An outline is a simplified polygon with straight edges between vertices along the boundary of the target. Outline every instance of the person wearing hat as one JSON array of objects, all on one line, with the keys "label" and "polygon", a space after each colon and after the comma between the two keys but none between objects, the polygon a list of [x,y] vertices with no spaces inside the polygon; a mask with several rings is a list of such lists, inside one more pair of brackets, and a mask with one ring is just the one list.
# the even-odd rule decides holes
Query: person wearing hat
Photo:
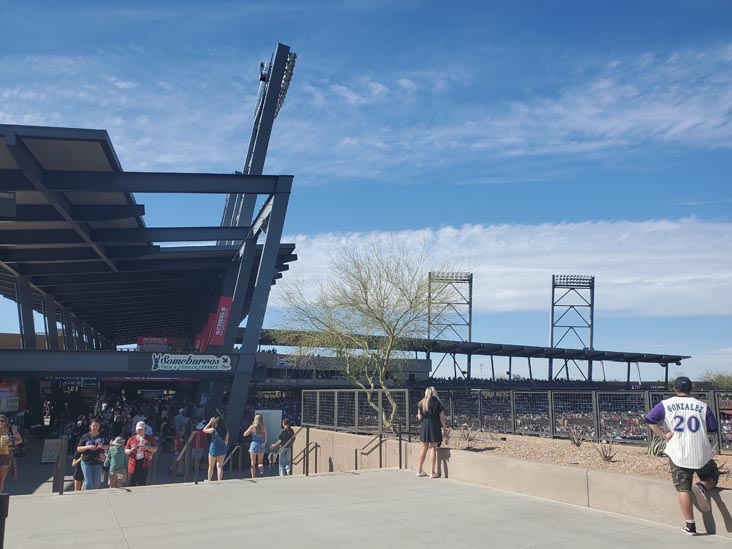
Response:
[{"label": "person wearing hat", "polygon": [[126,477],[126,470],[128,466],[128,457],[123,448],[125,441],[120,435],[111,442],[109,450],[105,459],[104,465],[109,468],[109,482],[110,488],[122,488]]},{"label": "person wearing hat", "polygon": [[[707,492],[716,487],[719,477],[719,473],[707,435],[718,430],[717,420],[707,404],[690,396],[693,384],[688,377],[680,376],[674,382],[674,396],[661,401],[645,416],[645,420],[654,434],[667,441],[665,452],[669,458],[673,482],[678,494],[681,511],[686,523],[683,530],[690,535],[696,535],[696,526],[694,518],[692,502],[692,492],[701,511],[708,512],[711,508]],[[664,423],[668,432],[663,431],[659,424]],[[694,473],[700,481],[694,484]]]},{"label": "person wearing hat", "polygon": [[136,425],[136,434],[129,438],[125,446],[125,454],[130,457],[127,468],[129,475],[129,486],[143,486],[147,484],[147,479],[149,471],[152,465],[153,456],[157,451],[157,444],[153,436],[146,434],[146,424],[140,420]]}]

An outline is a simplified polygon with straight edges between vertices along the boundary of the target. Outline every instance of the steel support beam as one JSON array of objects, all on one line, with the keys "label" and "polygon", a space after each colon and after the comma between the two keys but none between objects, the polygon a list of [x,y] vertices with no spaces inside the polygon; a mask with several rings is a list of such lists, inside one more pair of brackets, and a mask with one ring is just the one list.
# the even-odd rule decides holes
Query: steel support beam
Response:
[{"label": "steel support beam", "polygon": [[[262,175],[179,173],[130,172],[80,172],[46,171],[45,186],[48,190],[63,192],[99,192],[101,188],[106,192],[133,193],[167,193],[218,194],[236,193],[271,194],[278,191],[277,186],[278,176]],[[31,182],[19,180],[17,176],[13,177],[0,174],[0,186],[9,190],[35,190]]]},{"label": "steel support beam", "polygon": [[46,178],[44,170],[23,143],[17,140],[16,134],[12,132],[7,132],[4,137],[6,145],[24,175],[32,185],[33,190],[40,192],[49,203],[54,207],[67,223],[69,223],[77,235],[93,249],[112,271],[117,270],[114,262],[105,256],[104,252],[91,237],[89,228],[75,220],[71,214],[71,204],[63,194],[49,190],[46,186]]},{"label": "steel support beam", "polygon": [[[77,222],[102,221],[142,217],[145,213],[145,208],[143,204],[132,204],[128,205],[71,205],[70,214]],[[21,204],[16,206],[16,214],[11,217],[0,216],[0,220],[10,220],[28,222],[65,221],[63,217],[52,205]]]}]

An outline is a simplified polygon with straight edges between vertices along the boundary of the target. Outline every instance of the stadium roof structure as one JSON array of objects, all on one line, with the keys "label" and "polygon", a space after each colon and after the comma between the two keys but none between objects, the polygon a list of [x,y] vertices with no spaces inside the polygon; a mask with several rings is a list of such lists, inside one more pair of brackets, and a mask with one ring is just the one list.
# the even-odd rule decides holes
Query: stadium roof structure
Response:
[{"label": "stadium roof structure", "polygon": [[[589,365],[594,361],[605,361],[625,363],[628,365],[628,382],[630,378],[630,363],[656,364],[663,367],[667,378],[669,364],[678,364],[691,356],[632,352],[608,351],[589,349],[575,349],[507,344],[411,338],[396,341],[395,350],[456,355],[496,356],[525,358],[529,360],[533,358],[564,361],[568,375],[567,362],[572,361],[586,361]],[[299,342],[313,341],[305,331],[291,331],[266,329],[261,331],[260,344],[266,345],[297,346]],[[377,347],[382,337],[357,335],[357,338],[367,341],[373,348]],[[588,367],[587,381],[592,381],[592,368]],[[548,380],[555,378],[550,365],[548,373]],[[242,338],[244,330],[240,329],[237,337]]]},{"label": "stadium roof structure", "polygon": [[[634,362],[658,364],[676,364],[691,356],[607,351],[584,349],[573,349],[505,344],[425,339],[402,339],[396,343],[397,350],[406,351],[491,356],[578,360],[591,360],[621,362]],[[291,345],[296,344],[301,334],[303,341],[307,341],[307,332],[264,329],[261,333],[260,343],[264,345]],[[382,338],[378,336],[368,336],[368,340],[373,341],[374,348]],[[362,340],[365,336],[356,336]]]},{"label": "stadium roof structure", "polygon": [[[243,258],[245,242],[267,231],[274,198],[278,195],[289,195],[293,177],[231,174],[124,172],[106,130],[0,125],[0,197],[3,207],[0,216],[0,295],[18,301],[25,348],[34,348],[32,309],[64,325],[65,348],[112,349],[115,345],[133,343],[138,336],[176,337],[191,340],[214,308],[225,276]],[[150,228],[144,223],[145,205],[137,203],[133,193],[223,193],[267,196],[252,224],[245,226],[172,227]],[[264,246],[255,243],[245,299],[234,322],[238,325],[247,313]],[[277,234],[275,267],[270,284],[296,259],[294,244],[280,244]],[[226,241],[227,245],[205,245],[165,246],[160,243],[182,243]],[[52,345],[57,336],[55,327],[47,332]]]}]

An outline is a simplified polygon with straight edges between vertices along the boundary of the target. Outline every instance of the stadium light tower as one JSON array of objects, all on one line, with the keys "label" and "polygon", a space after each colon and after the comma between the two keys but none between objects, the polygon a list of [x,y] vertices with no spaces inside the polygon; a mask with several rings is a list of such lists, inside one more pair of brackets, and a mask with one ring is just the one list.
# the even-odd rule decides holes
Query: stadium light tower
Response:
[{"label": "stadium light tower", "polygon": [[[427,335],[428,339],[447,339],[472,342],[472,302],[473,274],[464,272],[430,272],[428,276],[428,318]],[[465,377],[471,380],[471,355],[468,353]],[[453,353],[453,363],[456,378],[457,370],[457,364]]]},{"label": "stadium light tower", "polygon": [[[553,348],[561,344],[565,347],[572,347],[579,342],[579,348],[593,350],[594,295],[595,277],[586,275],[553,275],[551,291],[550,328],[549,346]],[[553,381],[553,359],[550,358],[548,364],[548,380]],[[592,361],[589,359],[586,380],[592,382]],[[569,377],[569,368],[566,360],[564,365],[557,375],[565,369]]]}]

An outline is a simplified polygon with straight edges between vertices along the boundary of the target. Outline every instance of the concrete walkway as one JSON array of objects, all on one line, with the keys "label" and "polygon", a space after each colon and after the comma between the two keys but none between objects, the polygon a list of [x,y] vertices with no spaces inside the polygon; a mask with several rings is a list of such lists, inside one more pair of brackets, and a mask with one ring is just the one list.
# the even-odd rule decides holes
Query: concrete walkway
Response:
[{"label": "concrete walkway", "polygon": [[695,547],[732,547],[729,540],[713,536],[699,536],[692,539],[677,528],[445,479],[416,478],[410,471],[382,470],[281,478],[224,481],[220,483],[184,484],[56,495],[12,496],[6,531],[6,547],[14,549],[79,547],[92,545],[107,548],[208,548],[225,549],[239,547],[345,548],[419,548],[440,546],[454,548],[551,548],[598,549],[625,547],[656,549],[688,548],[692,540]]}]

